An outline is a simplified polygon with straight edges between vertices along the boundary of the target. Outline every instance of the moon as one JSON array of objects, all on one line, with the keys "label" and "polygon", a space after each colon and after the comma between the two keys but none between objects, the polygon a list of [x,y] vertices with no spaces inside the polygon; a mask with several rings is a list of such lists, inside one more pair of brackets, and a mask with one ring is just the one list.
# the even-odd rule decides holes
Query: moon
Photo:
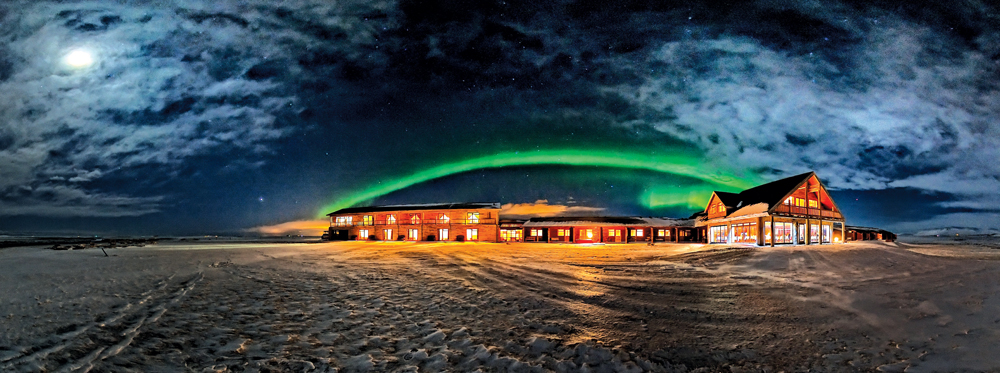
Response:
[{"label": "moon", "polygon": [[93,64],[93,58],[90,52],[80,49],[78,49],[71,52],[65,56],[65,63],[70,66],[76,68],[84,68],[89,66]]}]

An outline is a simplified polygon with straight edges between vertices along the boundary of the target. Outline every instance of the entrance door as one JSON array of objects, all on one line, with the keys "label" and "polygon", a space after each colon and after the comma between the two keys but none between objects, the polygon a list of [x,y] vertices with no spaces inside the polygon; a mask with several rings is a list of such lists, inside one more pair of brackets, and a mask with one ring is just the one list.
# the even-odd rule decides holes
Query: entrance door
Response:
[{"label": "entrance door", "polygon": [[447,229],[439,229],[438,235],[439,239],[439,241],[448,241],[449,239],[449,230]]},{"label": "entrance door", "polygon": [[396,239],[393,236],[393,230],[391,229],[384,229],[383,232],[383,240],[387,241],[391,241]]}]

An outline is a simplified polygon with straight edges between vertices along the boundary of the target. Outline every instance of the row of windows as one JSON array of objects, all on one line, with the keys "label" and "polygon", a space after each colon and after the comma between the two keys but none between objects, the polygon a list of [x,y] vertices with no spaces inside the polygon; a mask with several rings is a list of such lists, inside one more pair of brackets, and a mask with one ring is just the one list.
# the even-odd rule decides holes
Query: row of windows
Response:
[{"label": "row of windows", "polygon": [[[465,222],[468,224],[476,224],[480,223],[480,212],[467,212]],[[351,225],[353,222],[353,216],[336,216],[334,222],[337,225]],[[422,219],[420,214],[411,214],[408,219],[411,225],[419,225]],[[440,213],[435,217],[439,223],[446,223],[450,222],[451,218],[447,213]],[[375,225],[375,215],[365,215],[362,217],[363,225]],[[387,214],[385,217],[385,224],[397,224],[397,218],[395,214]]]},{"label": "row of windows", "polygon": [[[545,229],[540,229],[532,228],[529,232],[529,236],[534,237],[543,237]],[[563,229],[561,228],[556,230],[556,236],[563,237],[570,237],[572,230],[570,229]],[[632,229],[630,234],[634,237],[643,237],[645,233],[643,229]],[[621,236],[624,232],[618,229],[610,229],[607,236],[612,237]],[[658,230],[658,237],[670,237],[670,230],[662,229]],[[593,233],[593,229],[580,229],[581,237],[584,237],[584,232],[588,232],[592,238]]]},{"label": "row of windows", "polygon": [[[785,205],[800,207],[804,207],[807,205],[806,200],[807,199],[795,197],[788,197],[784,202]],[[808,207],[813,208],[818,208],[818,201],[814,199],[812,200],[808,200]]]},{"label": "row of windows", "polygon": [[[474,241],[478,241],[478,229],[466,229],[465,240]],[[420,240],[420,229],[408,229],[406,238],[409,240]],[[439,229],[438,232],[437,240],[442,241],[450,240],[450,234],[449,229]],[[371,236],[371,231],[367,229],[360,229],[357,239],[360,240],[368,240]],[[393,229],[383,229],[383,239],[388,240],[393,240]],[[520,238],[519,232],[516,238]]]}]

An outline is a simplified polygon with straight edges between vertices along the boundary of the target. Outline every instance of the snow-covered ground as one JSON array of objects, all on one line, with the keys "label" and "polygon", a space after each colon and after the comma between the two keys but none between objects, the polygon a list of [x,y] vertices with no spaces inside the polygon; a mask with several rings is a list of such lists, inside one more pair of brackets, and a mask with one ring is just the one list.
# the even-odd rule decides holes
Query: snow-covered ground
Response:
[{"label": "snow-covered ground", "polygon": [[828,246],[761,248],[688,245],[597,245],[356,242],[311,244],[270,244],[172,241],[146,247],[108,250],[56,251],[35,247],[0,249],[0,371],[213,371],[676,371],[1000,371],[1000,251],[986,245],[857,243]]}]

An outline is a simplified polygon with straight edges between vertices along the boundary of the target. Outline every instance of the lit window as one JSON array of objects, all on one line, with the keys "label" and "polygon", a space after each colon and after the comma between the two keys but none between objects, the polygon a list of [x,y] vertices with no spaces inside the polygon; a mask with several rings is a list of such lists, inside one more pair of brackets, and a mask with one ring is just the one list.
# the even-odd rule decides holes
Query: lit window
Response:
[{"label": "lit window", "polygon": [[336,220],[336,225],[340,226],[344,226],[351,225],[352,223],[353,217],[351,216],[339,216],[341,217],[336,217],[335,222]]},{"label": "lit window", "polygon": [[789,205],[793,204],[794,202],[794,197],[788,197],[784,202],[784,204]]},{"label": "lit window", "polygon": [[396,224],[396,218],[394,214],[388,214],[386,218],[386,223],[389,224]]},{"label": "lit window", "polygon": [[447,229],[439,229],[439,240],[442,241],[447,241],[449,238],[449,230]]},{"label": "lit window", "polygon": [[372,215],[365,215],[363,218],[363,225],[364,225],[368,226],[373,225],[374,220],[374,216]]},{"label": "lit window", "polygon": [[419,214],[415,214],[411,216],[410,221],[412,225],[418,225],[421,223],[421,219]]},{"label": "lit window", "polygon": [[809,200],[809,207],[812,208],[817,208],[818,206],[818,201],[814,200]]},{"label": "lit window", "polygon": [[417,229],[409,229],[408,234],[409,232],[408,236],[410,240],[419,240],[419,230]]},{"label": "lit window", "polygon": [[359,231],[358,240],[367,240],[369,236],[369,230],[365,229]]},{"label": "lit window", "polygon": [[383,239],[387,241],[392,240],[395,238],[392,236],[393,230],[391,229],[384,229],[383,232],[384,237]]},{"label": "lit window", "polygon": [[717,207],[717,212],[723,212],[725,211],[725,207],[724,205],[720,203]]},{"label": "lit window", "polygon": [[438,216],[438,223],[447,223],[450,221],[450,217],[445,213],[440,213]]},{"label": "lit window", "polygon": [[618,230],[611,229],[610,231],[609,229],[609,237],[614,237],[618,236]]},{"label": "lit window", "polygon": [[634,231],[634,235],[637,237],[643,237],[644,233],[644,231],[643,229],[639,229]]},{"label": "lit window", "polygon": [[470,224],[478,224],[479,222],[479,213],[477,212],[471,212],[467,213],[467,223]]},{"label": "lit window", "polygon": [[586,236],[588,239],[592,239],[593,237],[593,230],[591,229],[587,229],[586,232]]},{"label": "lit window", "polygon": [[467,228],[466,233],[467,240],[473,241],[477,241],[478,239],[478,229],[468,229]]},{"label": "lit window", "polygon": [[532,237],[539,237],[543,236],[542,231],[541,229],[531,229],[531,233],[530,231]]}]

